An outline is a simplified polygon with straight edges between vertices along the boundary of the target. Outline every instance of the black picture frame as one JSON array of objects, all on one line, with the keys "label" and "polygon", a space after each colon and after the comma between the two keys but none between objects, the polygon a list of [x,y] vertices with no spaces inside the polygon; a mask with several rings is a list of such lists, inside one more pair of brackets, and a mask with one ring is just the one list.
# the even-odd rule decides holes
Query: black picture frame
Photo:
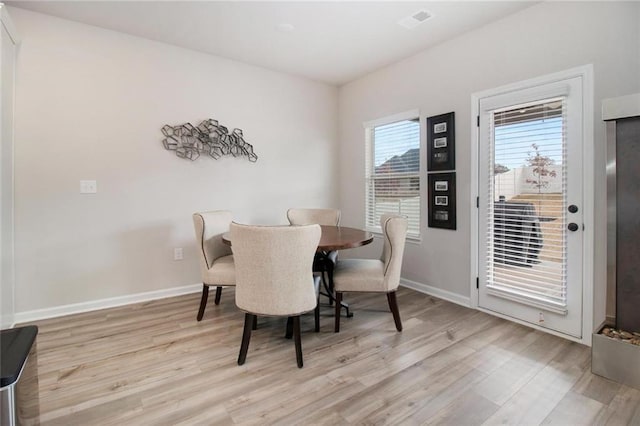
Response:
[{"label": "black picture frame", "polygon": [[451,112],[431,117],[426,118],[427,126],[427,169],[429,172],[436,171],[447,171],[455,169],[455,112]]},{"label": "black picture frame", "polygon": [[434,228],[440,228],[453,230],[457,230],[456,215],[456,172],[446,172],[444,173],[430,173],[428,176],[428,198],[429,202],[428,209],[428,226]]}]

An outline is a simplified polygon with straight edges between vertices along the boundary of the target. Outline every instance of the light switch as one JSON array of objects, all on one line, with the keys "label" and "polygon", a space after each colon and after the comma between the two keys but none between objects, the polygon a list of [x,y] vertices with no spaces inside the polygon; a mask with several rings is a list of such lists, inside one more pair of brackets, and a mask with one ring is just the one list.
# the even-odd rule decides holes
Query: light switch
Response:
[{"label": "light switch", "polygon": [[81,180],[80,183],[80,193],[83,194],[97,193],[97,181],[93,180]]},{"label": "light switch", "polygon": [[174,248],[174,260],[183,260],[183,249],[181,248]]}]

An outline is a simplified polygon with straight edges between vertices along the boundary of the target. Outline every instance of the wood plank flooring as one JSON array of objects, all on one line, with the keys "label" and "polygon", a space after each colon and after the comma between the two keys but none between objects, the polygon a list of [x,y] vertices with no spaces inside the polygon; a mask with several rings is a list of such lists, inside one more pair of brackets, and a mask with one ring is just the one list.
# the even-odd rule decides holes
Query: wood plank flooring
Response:
[{"label": "wood plank flooring", "polygon": [[609,425],[640,424],[640,391],[613,382],[590,373],[590,348],[407,289],[399,289],[398,301],[405,331],[397,333],[384,294],[345,294],[355,314],[353,318],[342,318],[341,333],[333,333],[332,307],[322,306],[320,333],[313,333],[313,314],[306,315],[302,321],[304,368],[297,369],[293,341],[284,338],[285,318],[259,318],[257,331],[253,332],[245,365],[236,365],[245,315],[235,307],[233,289],[224,289],[220,306],[210,303],[201,322],[195,321],[200,294],[194,294],[36,322],[39,327],[37,353],[41,423],[46,425],[305,424],[470,424],[512,424]]}]

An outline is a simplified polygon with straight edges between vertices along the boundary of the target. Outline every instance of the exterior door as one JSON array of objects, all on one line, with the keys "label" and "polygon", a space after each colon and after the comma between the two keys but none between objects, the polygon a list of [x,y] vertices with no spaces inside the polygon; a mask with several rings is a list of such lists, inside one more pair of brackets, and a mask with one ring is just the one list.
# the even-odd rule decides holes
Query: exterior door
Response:
[{"label": "exterior door", "polygon": [[575,337],[582,338],[583,204],[583,147],[582,76],[479,98],[479,214],[478,305],[482,308]]}]

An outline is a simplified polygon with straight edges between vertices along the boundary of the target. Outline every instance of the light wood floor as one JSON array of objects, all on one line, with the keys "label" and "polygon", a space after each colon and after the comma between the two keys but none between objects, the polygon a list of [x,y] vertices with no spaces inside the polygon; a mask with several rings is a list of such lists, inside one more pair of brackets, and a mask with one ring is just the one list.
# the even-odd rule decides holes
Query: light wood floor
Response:
[{"label": "light wood floor", "polygon": [[590,348],[406,289],[400,289],[398,300],[405,331],[397,333],[384,295],[347,295],[356,316],[342,321],[342,332],[333,334],[332,308],[322,307],[321,333],[313,333],[313,315],[306,316],[302,325],[305,368],[297,369],[293,341],[283,339],[285,319],[261,318],[250,345],[246,365],[236,365],[242,330],[243,314],[235,308],[233,290],[225,289],[219,307],[210,302],[202,322],[195,320],[200,295],[195,294],[38,322],[38,354],[41,420],[43,424],[76,425],[269,424],[561,424],[640,424],[640,392],[590,374]]}]

